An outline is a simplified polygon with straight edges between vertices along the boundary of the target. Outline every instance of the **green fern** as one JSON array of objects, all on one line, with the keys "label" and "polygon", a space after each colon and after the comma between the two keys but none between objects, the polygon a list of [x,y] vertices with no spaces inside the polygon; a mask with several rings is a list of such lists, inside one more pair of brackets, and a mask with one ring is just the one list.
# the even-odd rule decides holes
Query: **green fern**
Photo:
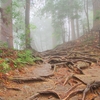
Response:
[{"label": "green fern", "polygon": [[6,61],[6,60],[0,64],[0,72],[6,73],[7,72],[11,70],[10,66],[9,65]]}]

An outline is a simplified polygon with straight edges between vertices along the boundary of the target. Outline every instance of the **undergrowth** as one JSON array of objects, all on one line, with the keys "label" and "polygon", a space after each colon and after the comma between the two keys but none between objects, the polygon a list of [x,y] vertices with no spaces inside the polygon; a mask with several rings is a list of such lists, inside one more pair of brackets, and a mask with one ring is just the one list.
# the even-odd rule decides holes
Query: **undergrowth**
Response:
[{"label": "undergrowth", "polygon": [[[35,62],[36,61],[41,59],[38,57],[34,57],[32,56],[32,52],[29,50],[24,50],[22,51],[15,51],[17,52],[17,56],[16,54],[12,56],[14,57],[13,58],[11,57],[4,57],[2,56],[0,59],[0,72],[5,73],[6,73],[11,70],[18,68],[24,67],[26,65],[33,65]],[[1,49],[0,52],[1,50],[0,55],[3,55],[3,52]],[[15,52],[14,49],[13,51]],[[8,53],[10,52],[5,52]],[[11,53],[10,55],[12,55]]]}]

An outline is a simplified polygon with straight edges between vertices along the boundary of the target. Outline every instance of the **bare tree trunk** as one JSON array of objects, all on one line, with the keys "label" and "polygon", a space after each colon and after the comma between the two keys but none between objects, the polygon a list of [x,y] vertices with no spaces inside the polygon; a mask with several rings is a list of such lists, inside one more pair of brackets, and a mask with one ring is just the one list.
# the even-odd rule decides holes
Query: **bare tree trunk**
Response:
[{"label": "bare tree trunk", "polygon": [[100,13],[99,15],[100,11],[100,0],[92,0],[93,8],[93,18],[94,16],[93,21],[93,30],[100,30]]},{"label": "bare tree trunk", "polygon": [[77,34],[77,38],[79,38],[79,21],[77,17],[76,22],[76,28]]},{"label": "bare tree trunk", "polygon": [[82,23],[83,34],[87,33],[85,31],[84,25]]},{"label": "bare tree trunk", "polygon": [[84,1],[84,10],[86,15],[87,21],[88,33],[90,30],[89,20],[88,11],[88,0],[85,1],[85,0]]},{"label": "bare tree trunk", "polygon": [[[77,38],[79,38],[79,19],[77,16],[76,21],[76,26]],[[76,10],[76,15],[78,16],[78,10]]]},{"label": "bare tree trunk", "polygon": [[63,43],[67,42],[65,40],[65,31],[64,22],[62,22],[62,37]]},{"label": "bare tree trunk", "polygon": [[25,15],[25,29],[26,41],[26,48],[30,48],[31,47],[30,44],[30,25],[29,27],[30,21],[29,23],[30,19],[30,0],[26,0],[26,4]]},{"label": "bare tree trunk", "polygon": [[1,3],[2,8],[0,8],[1,18],[1,27],[0,40],[3,42],[7,43],[9,48],[13,48],[13,38],[12,25],[12,0],[8,0],[3,2],[2,0],[2,5]]},{"label": "bare tree trunk", "polygon": [[72,17],[71,22],[71,34],[72,40],[75,40],[76,38],[75,32],[74,19]]},{"label": "bare tree trunk", "polygon": [[68,41],[70,41],[70,32],[71,34],[70,29],[70,19],[68,17],[68,19],[69,31]]}]

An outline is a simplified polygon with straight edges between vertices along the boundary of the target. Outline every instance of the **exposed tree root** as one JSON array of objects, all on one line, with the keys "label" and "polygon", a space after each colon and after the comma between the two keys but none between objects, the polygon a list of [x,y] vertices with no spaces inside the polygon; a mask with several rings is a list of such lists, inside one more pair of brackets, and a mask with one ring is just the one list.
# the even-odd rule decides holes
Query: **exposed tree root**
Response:
[{"label": "exposed tree root", "polygon": [[52,90],[47,90],[45,91],[41,91],[32,96],[27,99],[28,100],[32,100],[39,96],[40,95],[45,95],[43,96],[48,95],[52,95],[56,98],[61,99],[57,92],[56,92]]},{"label": "exposed tree root", "polygon": [[7,90],[12,90],[17,91],[21,91],[21,89],[14,87],[7,87],[6,85],[2,85],[2,89],[3,88]]},{"label": "exposed tree root", "polygon": [[64,85],[66,85],[68,82],[73,76],[73,74],[69,76],[65,79],[65,80],[63,84]]},{"label": "exposed tree root", "polygon": [[81,59],[77,59],[72,62],[75,63],[79,61],[83,61],[84,62],[89,63],[90,66],[92,62],[87,60]]},{"label": "exposed tree root", "polygon": [[97,45],[96,48],[100,49],[100,46]]},{"label": "exposed tree root", "polygon": [[81,82],[85,85],[88,85],[86,83],[77,77],[78,76],[73,75],[72,77]]},{"label": "exposed tree root", "polygon": [[76,74],[84,74],[83,71],[76,66],[75,67],[74,65],[73,70]]},{"label": "exposed tree root", "polygon": [[[67,93],[66,97],[63,100],[68,100],[74,96],[80,93],[83,93],[83,97],[82,97],[82,100],[85,100],[87,94],[89,91],[95,94],[100,95],[100,93],[97,90],[100,87],[100,81],[95,82],[95,81],[90,83],[90,84],[87,85],[87,87],[85,89],[77,90],[77,91],[71,92],[73,90],[77,87],[78,84],[72,87]],[[80,85],[80,84],[79,84]],[[71,93],[70,92],[71,92]],[[94,98],[94,97],[93,98]],[[94,99],[93,99],[94,100]]]},{"label": "exposed tree root", "polygon": [[24,83],[22,82],[26,83],[27,82],[28,83],[29,82],[42,81],[46,81],[44,78],[40,77],[25,77],[27,78],[20,77],[16,78],[18,77],[10,79],[12,81],[18,83]]},{"label": "exposed tree root", "polygon": [[85,90],[81,89],[80,90],[72,91],[68,96],[63,99],[64,100],[68,100],[74,96],[78,94],[80,94]]},{"label": "exposed tree root", "polygon": [[37,93],[33,95],[30,97],[26,99],[28,100],[32,100],[39,96],[41,94]]},{"label": "exposed tree root", "polygon": [[70,57],[66,59],[82,59],[91,61],[95,63],[97,63],[97,59],[93,58],[91,58],[82,56],[80,57]]},{"label": "exposed tree root", "polygon": [[64,83],[62,84],[65,85],[66,85],[71,78],[72,80],[72,78],[77,80],[85,85],[88,85],[83,81],[78,78],[78,77],[73,74],[71,75],[65,79]]},{"label": "exposed tree root", "polygon": [[87,86],[84,90],[82,100],[85,100],[85,98],[88,92],[90,91],[90,92],[99,94],[97,90],[100,86],[100,81],[94,82],[96,81],[92,82],[89,84]]},{"label": "exposed tree root", "polygon": [[67,66],[73,71],[75,72],[73,73],[80,74],[84,74],[83,71],[76,66]]},{"label": "exposed tree root", "polygon": [[74,51],[72,51],[72,53],[79,54],[85,56],[83,55],[90,56],[99,56],[95,54],[89,54],[89,51],[88,53],[86,52]]},{"label": "exposed tree root", "polygon": [[78,84],[77,84],[67,91],[66,96],[64,99],[61,100],[67,100],[67,99],[69,96],[71,91],[72,91],[78,86],[82,84],[80,83]]},{"label": "exposed tree root", "polygon": [[48,63],[53,64],[62,63],[63,62],[67,62],[67,60],[56,59],[52,59],[48,61]]},{"label": "exposed tree root", "polygon": [[49,78],[53,76],[54,76],[54,74],[50,74],[50,75],[43,76],[39,76],[45,78]]},{"label": "exposed tree root", "polygon": [[17,91],[21,91],[21,89],[17,88],[10,88],[6,87],[6,89],[11,90]]},{"label": "exposed tree root", "polygon": [[6,100],[4,98],[0,97],[0,100]]},{"label": "exposed tree root", "polygon": [[62,67],[61,65],[63,65],[63,67],[67,67],[73,66],[74,65],[73,62],[67,61],[65,62],[58,63],[54,64],[51,64],[51,69],[55,71],[56,68],[61,67]]},{"label": "exposed tree root", "polygon": [[66,61],[58,63],[54,64],[50,64],[53,66],[54,65],[60,66],[58,65],[64,65],[69,66],[70,65],[74,65],[74,63],[70,61]]}]

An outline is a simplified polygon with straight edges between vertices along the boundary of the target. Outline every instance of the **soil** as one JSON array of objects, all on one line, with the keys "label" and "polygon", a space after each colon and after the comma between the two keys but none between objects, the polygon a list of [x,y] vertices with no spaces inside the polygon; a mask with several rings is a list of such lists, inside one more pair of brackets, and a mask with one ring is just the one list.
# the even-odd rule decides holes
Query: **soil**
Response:
[{"label": "soil", "polygon": [[[100,99],[98,95],[100,94],[100,48],[96,45],[98,44],[97,35],[94,34],[94,39],[92,40],[85,41],[86,36],[82,37],[76,41],[70,42],[56,47],[55,49],[51,50],[41,53],[44,62],[43,63],[35,64],[32,66],[25,66],[25,67],[21,69],[17,69],[6,74],[8,78],[2,81],[1,80],[0,89],[0,95],[1,99],[0,100],[98,100]],[[14,79],[18,79],[15,82]],[[90,37],[90,34],[87,36]],[[6,83],[4,84],[1,83]]]}]

